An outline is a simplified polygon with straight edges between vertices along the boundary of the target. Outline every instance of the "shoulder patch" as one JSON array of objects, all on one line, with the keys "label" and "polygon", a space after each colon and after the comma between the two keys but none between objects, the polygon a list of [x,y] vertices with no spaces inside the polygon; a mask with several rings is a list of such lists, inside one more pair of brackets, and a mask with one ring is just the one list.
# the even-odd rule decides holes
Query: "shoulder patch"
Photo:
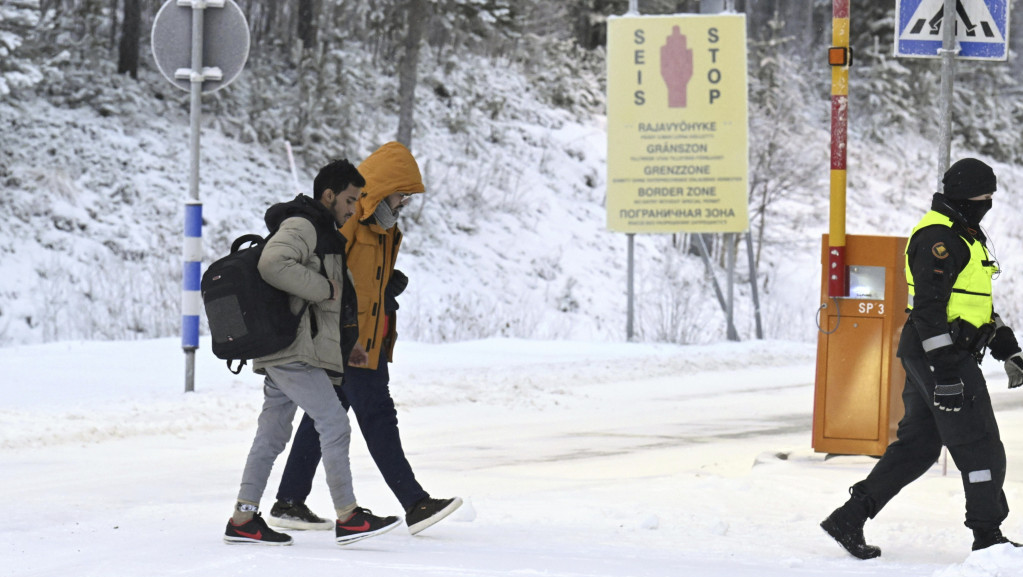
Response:
[{"label": "shoulder patch", "polygon": [[932,246],[931,251],[934,256],[939,259],[946,259],[949,255],[948,249],[946,247],[944,242],[938,242]]}]

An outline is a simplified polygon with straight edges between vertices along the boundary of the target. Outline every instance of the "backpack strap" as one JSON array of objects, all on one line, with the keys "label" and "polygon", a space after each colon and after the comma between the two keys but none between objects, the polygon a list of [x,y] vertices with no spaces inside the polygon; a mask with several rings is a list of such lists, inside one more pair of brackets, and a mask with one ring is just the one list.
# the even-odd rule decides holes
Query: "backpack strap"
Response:
[{"label": "backpack strap", "polygon": [[[328,277],[325,270],[325,253],[322,251],[319,240],[319,233],[317,230],[318,240],[317,245],[314,251],[321,261],[320,272],[324,277]],[[310,330],[311,338],[315,338],[318,333],[318,326],[315,315],[310,314]],[[303,314],[310,303],[306,301],[299,315]],[[342,290],[340,287],[338,290],[337,298],[340,299]]]}]

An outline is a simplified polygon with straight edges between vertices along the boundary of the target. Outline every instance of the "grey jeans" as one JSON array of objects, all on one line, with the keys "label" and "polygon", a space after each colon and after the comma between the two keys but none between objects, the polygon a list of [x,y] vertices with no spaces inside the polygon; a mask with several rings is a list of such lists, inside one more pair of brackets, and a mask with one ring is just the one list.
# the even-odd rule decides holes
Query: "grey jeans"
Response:
[{"label": "grey jeans", "polygon": [[347,414],[337,396],[325,370],[304,363],[296,362],[267,368],[264,384],[264,404],[258,420],[258,427],[244,470],[238,500],[259,505],[275,460],[291,438],[292,426],[297,407],[301,407],[314,421],[319,437],[328,487],[336,510],[345,510],[355,505],[356,501],[353,490],[349,454],[351,428]]}]

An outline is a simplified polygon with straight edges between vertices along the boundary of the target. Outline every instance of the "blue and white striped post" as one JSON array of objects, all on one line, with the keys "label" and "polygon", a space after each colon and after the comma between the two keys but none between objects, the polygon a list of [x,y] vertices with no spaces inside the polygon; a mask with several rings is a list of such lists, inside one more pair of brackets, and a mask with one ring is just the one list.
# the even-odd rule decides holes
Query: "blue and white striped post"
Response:
[{"label": "blue and white striped post", "polygon": [[202,253],[202,203],[198,200],[187,200],[185,206],[185,214],[183,260],[182,315],[182,347],[186,355],[186,377],[185,389],[188,393],[194,390],[195,352],[199,345],[199,317],[202,306],[200,288]]},{"label": "blue and white striped post", "polygon": [[[199,315],[202,308],[200,287],[202,252],[201,230],[202,226],[202,207],[199,197],[201,95],[221,89],[231,83],[241,72],[248,55],[250,42],[248,25],[243,12],[234,0],[166,0],[155,17],[151,34],[153,55],[161,74],[174,85],[190,92],[190,152],[189,197],[185,202],[185,224],[182,307],[182,344],[186,357],[186,392],[194,391],[195,354],[199,339]],[[210,25],[208,46],[206,25]],[[207,8],[219,8],[208,13]],[[184,41],[190,37],[190,46]],[[204,66],[208,59],[210,66]]]},{"label": "blue and white striped post", "polygon": [[187,72],[190,86],[190,155],[189,198],[186,202],[182,307],[182,344],[186,359],[185,382],[185,392],[194,392],[195,352],[198,347],[199,310],[201,306],[200,284],[201,276],[201,229],[202,221],[199,188],[201,118],[201,97],[203,80],[204,15],[207,0],[178,0],[178,5],[190,5],[192,13],[191,62],[191,70],[181,70],[182,76]]}]

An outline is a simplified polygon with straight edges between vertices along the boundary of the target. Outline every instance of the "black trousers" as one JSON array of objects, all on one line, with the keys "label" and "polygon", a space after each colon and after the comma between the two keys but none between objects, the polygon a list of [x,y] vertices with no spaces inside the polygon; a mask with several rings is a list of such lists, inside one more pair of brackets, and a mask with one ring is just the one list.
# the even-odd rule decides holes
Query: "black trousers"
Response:
[{"label": "black trousers", "polygon": [[1008,506],[1003,490],[1006,467],[1005,449],[1001,441],[990,398],[981,370],[971,356],[962,352],[958,361],[960,375],[964,384],[965,404],[960,412],[943,412],[933,405],[934,379],[926,357],[905,356],[901,359],[907,375],[903,399],[905,415],[898,425],[897,440],[891,444],[866,479],[853,486],[853,493],[868,496],[872,506],[871,519],[904,487],[924,474],[939,458],[942,445],[946,446],[962,476],[966,502],[966,526],[972,529],[991,529],[999,527],[1008,514]]}]

